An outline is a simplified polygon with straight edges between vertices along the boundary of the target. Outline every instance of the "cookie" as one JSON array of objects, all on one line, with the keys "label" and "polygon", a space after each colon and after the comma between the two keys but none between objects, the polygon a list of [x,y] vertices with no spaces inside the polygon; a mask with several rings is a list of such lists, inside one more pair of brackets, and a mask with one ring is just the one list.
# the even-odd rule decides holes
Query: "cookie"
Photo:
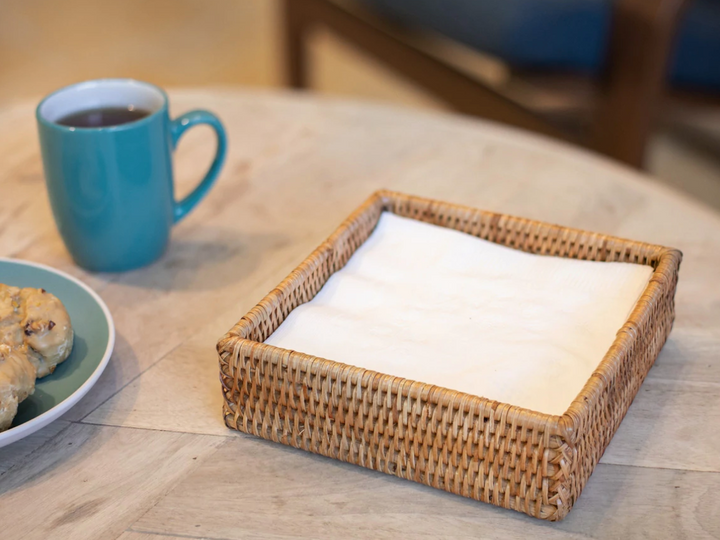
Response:
[{"label": "cookie", "polygon": [[17,412],[19,403],[34,392],[36,377],[43,377],[53,372],[56,366],[68,357],[72,349],[74,336],[69,316],[63,305],[58,298],[42,289],[16,287],[0,284],[0,431],[8,429]]},{"label": "cookie", "polygon": [[27,347],[28,358],[35,366],[37,370],[37,377],[41,378],[53,372],[56,366],[68,357],[72,349],[74,336],[69,316],[65,308],[58,298],[43,289],[25,288],[20,290],[19,297],[19,304],[22,317],[20,324],[23,342]]},{"label": "cookie", "polygon": [[5,344],[0,344],[0,431],[4,431],[10,427],[17,412],[19,403],[33,393],[35,388],[36,369],[22,349],[14,349]]}]

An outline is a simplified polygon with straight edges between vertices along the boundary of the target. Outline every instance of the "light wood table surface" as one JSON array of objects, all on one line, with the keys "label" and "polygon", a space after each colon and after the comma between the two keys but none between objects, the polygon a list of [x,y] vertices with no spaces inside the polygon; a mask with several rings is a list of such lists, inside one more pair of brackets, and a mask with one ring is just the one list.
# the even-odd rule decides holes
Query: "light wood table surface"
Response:
[{"label": "light wood table surface", "polygon": [[[145,540],[176,538],[246,539],[270,538],[719,538],[720,530],[720,214],[656,184],[652,179],[579,150],[487,123],[451,116],[288,94],[217,89],[170,92],[174,115],[198,106],[216,111],[228,126],[230,156],[218,184],[205,201],[175,229],[171,246],[162,260],[147,268],[123,274],[89,274],[73,265],[55,229],[45,192],[33,113],[34,101],[0,110],[0,254],[45,263],[80,277],[104,297],[119,331],[115,353],[97,386],[66,416],[35,435],[0,450],[0,536],[2,540],[55,538]],[[227,430],[222,422],[215,341],[333,230],[370,192],[381,187],[679,248],[685,253],[677,295],[677,322],[669,340],[574,509],[563,522],[553,524]],[[175,164],[180,193],[188,191],[201,175],[214,151],[210,133],[198,128],[181,143]]]}]

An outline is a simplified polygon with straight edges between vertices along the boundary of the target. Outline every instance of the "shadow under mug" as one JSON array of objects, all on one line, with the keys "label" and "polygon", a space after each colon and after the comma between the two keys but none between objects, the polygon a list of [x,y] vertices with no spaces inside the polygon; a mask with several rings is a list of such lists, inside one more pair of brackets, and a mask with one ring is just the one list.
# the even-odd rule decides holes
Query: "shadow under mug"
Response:
[{"label": "shadow under mug", "polygon": [[[44,171],[53,214],[63,240],[76,263],[91,271],[123,271],[147,265],[160,257],[168,245],[172,226],[186,216],[208,192],[216,180],[225,158],[227,145],[225,131],[219,119],[208,111],[194,110],[170,121],[167,96],[163,90],[148,83],[126,79],[106,79],[79,83],[54,92],[41,101],[36,111]],[[217,151],[209,170],[198,186],[181,201],[175,201],[172,165],[172,153],[185,130],[199,124],[208,124],[217,135]],[[70,114],[98,108],[126,108],[131,106],[151,113],[135,121],[106,127],[72,127],[56,123]]]}]

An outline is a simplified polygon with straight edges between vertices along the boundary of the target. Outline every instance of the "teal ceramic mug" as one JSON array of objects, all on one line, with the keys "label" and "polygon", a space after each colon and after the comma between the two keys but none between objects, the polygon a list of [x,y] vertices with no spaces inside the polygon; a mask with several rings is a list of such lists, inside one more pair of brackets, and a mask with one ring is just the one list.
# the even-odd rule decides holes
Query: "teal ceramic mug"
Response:
[{"label": "teal ceramic mug", "polygon": [[[126,79],[105,79],[80,83],[61,89],[46,97],[38,106],[36,112],[45,177],[53,213],[60,233],[71,255],[80,266],[93,271],[123,271],[147,265],[161,256],[168,245],[172,226],[189,213],[208,192],[217,178],[226,154],[226,134],[220,120],[210,112],[199,110],[188,112],[173,120],[169,117],[167,96],[159,87],[143,82]],[[179,139],[186,130],[198,124],[208,124],[217,135],[217,151],[209,170],[198,186],[184,199],[175,201],[171,155]],[[140,109],[150,113],[140,119],[106,127],[74,127],[57,123],[75,113],[102,108],[113,109]]]}]

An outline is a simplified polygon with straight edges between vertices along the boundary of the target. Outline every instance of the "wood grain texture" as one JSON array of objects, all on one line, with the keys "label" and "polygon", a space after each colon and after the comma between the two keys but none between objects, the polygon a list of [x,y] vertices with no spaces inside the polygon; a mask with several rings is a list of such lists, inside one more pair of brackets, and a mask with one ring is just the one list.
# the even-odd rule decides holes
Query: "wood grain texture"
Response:
[{"label": "wood grain texture", "polygon": [[[222,417],[222,396],[218,388],[218,374],[216,353],[211,346],[217,335],[201,341],[195,339],[173,351],[116,395],[93,411],[84,421],[96,424],[228,436],[234,433],[226,427]],[[184,397],[176,406],[168,407],[168,403],[174,401],[177,394]]]},{"label": "wood grain texture", "polygon": [[[64,419],[116,425],[123,429],[87,426],[102,433],[130,431],[136,447],[130,453],[133,468],[144,454],[150,464],[176,434],[155,431],[192,432],[183,441],[218,439],[203,434],[229,434],[229,441],[246,441],[222,427],[214,345],[217,339],[329,234],[372,190],[386,188],[674,247],[684,251],[676,302],[677,319],[672,333],[595,474],[563,527],[578,517],[622,534],[621,528],[607,524],[616,507],[601,498],[612,490],[599,487],[608,471],[618,470],[615,481],[623,483],[621,514],[630,522],[629,508],[634,506],[648,524],[654,514],[664,530],[654,528],[656,538],[671,537],[678,531],[713,530],[720,518],[696,513],[701,490],[716,489],[718,436],[706,426],[720,416],[720,361],[720,288],[716,285],[720,256],[720,215],[658,184],[648,177],[570,147],[501,127],[460,117],[280,93],[257,93],[223,89],[171,91],[173,115],[198,106],[215,111],[227,125],[231,143],[228,161],[216,187],[197,209],[173,231],[173,240],[167,255],[151,267],[123,274],[89,274],[73,265],[55,230],[44,190],[31,101],[0,111],[0,122],[14,127],[0,133],[0,256],[16,256],[55,266],[90,284],[107,302],[117,323],[118,345],[107,370],[95,388]],[[528,537],[514,521],[523,517],[427,490],[450,516],[466,511],[475,521],[467,528],[457,517],[447,518],[469,537],[491,528],[510,537]],[[178,194],[186,193],[200,177],[212,155],[212,138],[200,129],[183,139],[175,159]],[[165,486],[135,500],[119,494],[117,505],[102,505],[89,521],[91,527],[120,518],[116,538],[163,496]],[[0,480],[17,486],[13,492],[0,494],[0,513],[23,511],[24,492],[37,496],[35,484],[27,480],[25,451],[15,444],[19,458]],[[372,505],[376,493],[353,486],[357,474],[373,474],[323,460],[332,490],[355,489],[354,505]],[[63,496],[83,489],[78,475],[44,476],[50,512],[61,516]],[[189,509],[215,515],[218,497],[209,487],[185,501]],[[279,498],[291,487],[283,470],[246,489],[273,491]],[[96,453],[64,450],[57,463],[98,467]],[[123,476],[129,471],[118,453],[101,462],[107,474]],[[398,500],[412,501],[421,487],[391,479]],[[172,485],[186,474],[156,467],[157,485]],[[289,450],[260,442],[268,460],[281,462]],[[383,517],[374,536],[391,536],[399,521]],[[248,473],[242,460],[229,465],[228,483]],[[604,530],[575,532],[562,528],[563,533],[608,537]],[[137,491],[145,482],[131,474],[125,484]],[[610,466],[605,463],[677,469],[669,471]],[[680,529],[672,529],[666,516],[677,512]],[[321,520],[310,522],[318,535],[324,534]],[[49,443],[42,443],[32,456],[44,455]],[[210,534],[187,526],[190,537]],[[681,489],[668,482],[674,478],[686,479]],[[243,508],[225,508],[230,515],[243,515]],[[532,527],[550,537],[557,529]],[[182,399],[170,406],[174,387]],[[74,496],[80,504],[93,498],[81,494]],[[679,488],[684,498],[670,498]]]},{"label": "wood grain texture", "polygon": [[181,540],[184,538],[197,538],[200,540],[213,540],[207,537],[195,537],[187,535],[180,537],[163,534],[158,535],[150,533],[146,533],[133,531],[127,531],[117,538],[117,540]]},{"label": "wood grain texture", "polygon": [[14,467],[18,466],[25,460],[32,459],[30,456],[56,435],[69,426],[69,422],[62,420],[57,420],[39,431],[9,446],[0,448],[0,477],[5,474]]},{"label": "wood grain texture", "polygon": [[78,539],[114,539],[152,505],[180,479],[215,450],[222,439],[214,437],[199,437],[185,434],[135,430],[74,424],[46,444],[28,460],[0,478],[0,521],[3,525],[2,538],[19,539],[73,538]]},{"label": "wood grain texture", "polygon": [[[713,495],[720,486],[720,474],[600,465],[574,509],[562,523],[549,524],[509,511],[481,504],[430,488],[332,460],[245,437],[227,442],[132,526],[134,530],[180,535],[194,535],[233,539],[258,538],[529,538],[711,538],[720,534],[720,525],[716,516],[720,503]],[[236,470],[240,474],[228,475],[228,470]]]},{"label": "wood grain texture", "polygon": [[613,440],[602,458],[601,463],[631,465],[704,471],[720,471],[720,435],[708,426],[720,425],[720,385],[713,383],[664,380],[653,377],[645,381]]}]

